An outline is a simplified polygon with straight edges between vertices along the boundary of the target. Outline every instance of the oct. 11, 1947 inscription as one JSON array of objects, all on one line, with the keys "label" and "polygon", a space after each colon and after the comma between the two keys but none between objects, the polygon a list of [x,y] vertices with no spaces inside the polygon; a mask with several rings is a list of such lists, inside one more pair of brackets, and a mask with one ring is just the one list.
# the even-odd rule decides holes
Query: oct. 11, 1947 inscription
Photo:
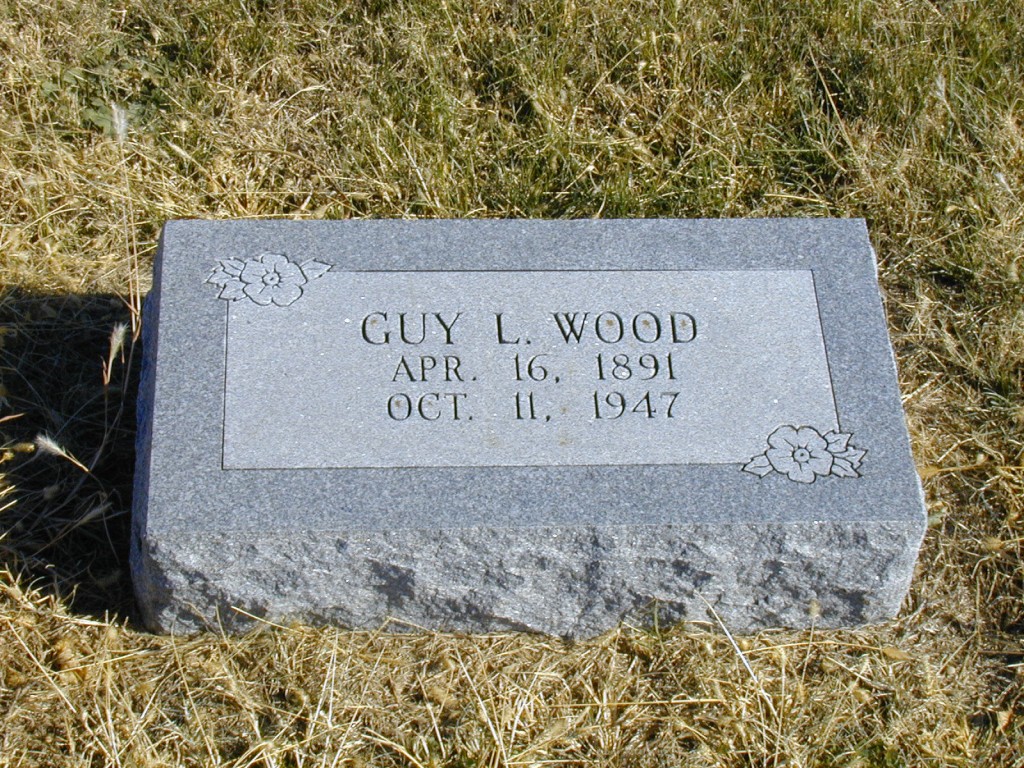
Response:
[{"label": "oct. 11, 1947 inscription", "polygon": [[573,636],[592,634],[658,605],[660,620],[708,618],[707,605],[734,629],[807,624],[813,603],[824,626],[856,623],[893,615],[906,589],[923,529],[923,502],[908,443],[870,248],[863,222],[828,220],[695,221],[171,222],[165,228],[145,317],[145,359],[140,398],[132,563],[140,605],[153,628],[180,631],[211,624],[244,629],[256,618],[377,626],[389,616],[441,630],[529,629]]}]

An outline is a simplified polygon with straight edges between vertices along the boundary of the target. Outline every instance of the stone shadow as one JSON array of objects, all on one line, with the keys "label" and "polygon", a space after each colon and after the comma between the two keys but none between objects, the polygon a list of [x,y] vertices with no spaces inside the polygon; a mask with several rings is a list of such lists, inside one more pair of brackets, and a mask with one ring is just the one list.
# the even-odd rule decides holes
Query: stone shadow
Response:
[{"label": "stone shadow", "polygon": [[[135,410],[141,343],[133,343],[130,310],[126,301],[114,294],[50,295],[9,290],[0,293],[0,480],[0,562],[27,583],[60,597],[77,613],[99,618],[133,619],[136,614],[128,565],[132,481],[134,469]],[[127,326],[123,347],[111,358],[111,335],[119,323]],[[39,435],[52,439],[52,447],[40,442]]]}]

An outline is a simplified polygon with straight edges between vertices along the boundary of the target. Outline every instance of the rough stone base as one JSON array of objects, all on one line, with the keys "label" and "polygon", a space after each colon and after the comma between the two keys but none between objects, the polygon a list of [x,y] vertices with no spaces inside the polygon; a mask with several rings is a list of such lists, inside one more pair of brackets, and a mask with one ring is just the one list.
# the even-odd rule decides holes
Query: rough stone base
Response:
[{"label": "rough stone base", "polygon": [[414,626],[462,632],[535,631],[571,638],[594,636],[624,621],[649,625],[656,614],[661,625],[683,620],[717,623],[710,606],[731,631],[744,632],[770,627],[841,627],[894,617],[909,585],[922,533],[913,525],[859,522],[854,524],[814,523],[515,529],[413,530],[351,534],[323,531],[278,536],[205,532],[195,537],[177,533],[172,540],[133,540],[132,569],[146,624],[156,631],[182,633],[208,628],[243,631],[259,624],[251,616],[277,623],[337,624],[352,628],[376,628],[393,618],[392,629]]}]

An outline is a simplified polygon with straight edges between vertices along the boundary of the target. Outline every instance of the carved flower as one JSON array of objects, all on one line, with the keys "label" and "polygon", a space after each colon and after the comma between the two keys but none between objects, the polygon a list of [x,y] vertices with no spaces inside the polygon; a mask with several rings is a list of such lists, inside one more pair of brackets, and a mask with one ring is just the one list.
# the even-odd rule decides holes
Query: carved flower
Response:
[{"label": "carved flower", "polygon": [[774,469],[795,481],[805,483],[812,483],[816,476],[825,476],[830,474],[833,462],[833,455],[829,452],[827,442],[817,431],[809,427],[794,428],[790,426],[781,426],[768,437],[769,448],[765,454]]},{"label": "carved flower", "polygon": [[323,275],[331,266],[311,259],[301,263],[291,261],[284,254],[264,253],[257,257],[244,260],[236,259],[221,259],[207,281],[221,287],[220,298],[233,301],[246,297],[261,306],[274,305],[283,307],[291,304],[302,295],[304,286],[310,281]]},{"label": "carved flower", "polygon": [[302,286],[306,284],[307,280],[298,264],[291,262],[283,255],[270,253],[266,253],[255,259],[251,259],[246,262],[239,279],[245,284],[243,292],[256,303],[264,306],[272,303],[278,306],[288,306],[302,295]]},{"label": "carved flower", "polygon": [[859,477],[858,469],[867,452],[849,445],[851,434],[828,431],[823,435],[811,427],[797,427],[787,425],[778,427],[768,438],[768,451],[755,457],[743,467],[744,471],[764,477],[774,471],[785,475],[791,480],[802,483],[813,483],[818,476]]}]

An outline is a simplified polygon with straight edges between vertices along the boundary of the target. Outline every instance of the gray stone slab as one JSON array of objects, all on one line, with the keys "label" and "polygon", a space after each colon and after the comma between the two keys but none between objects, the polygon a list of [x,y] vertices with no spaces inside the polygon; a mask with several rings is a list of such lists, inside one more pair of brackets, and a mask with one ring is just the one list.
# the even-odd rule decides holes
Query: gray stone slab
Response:
[{"label": "gray stone slab", "polygon": [[462,631],[532,630],[574,637],[598,634],[622,621],[710,620],[711,611],[738,632],[772,626],[848,626],[894,616],[906,592],[925,526],[923,497],[909,448],[872,252],[863,220],[759,220],[230,222],[176,221],[165,225],[146,308],[132,546],[133,575],[144,620],[155,630],[185,632],[211,625],[239,631],[262,619],[376,627],[392,617],[407,625]]}]

